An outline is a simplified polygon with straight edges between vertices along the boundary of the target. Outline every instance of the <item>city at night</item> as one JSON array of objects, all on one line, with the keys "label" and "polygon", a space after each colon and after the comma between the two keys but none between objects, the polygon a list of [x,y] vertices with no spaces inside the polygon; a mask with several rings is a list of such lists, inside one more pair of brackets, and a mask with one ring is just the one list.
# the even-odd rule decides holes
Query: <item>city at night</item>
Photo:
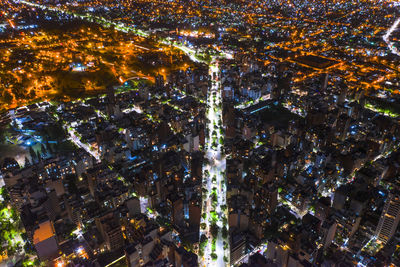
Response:
[{"label": "city at night", "polygon": [[58,0],[0,0],[0,266],[9,267],[255,267],[400,267],[400,2],[395,0]]}]

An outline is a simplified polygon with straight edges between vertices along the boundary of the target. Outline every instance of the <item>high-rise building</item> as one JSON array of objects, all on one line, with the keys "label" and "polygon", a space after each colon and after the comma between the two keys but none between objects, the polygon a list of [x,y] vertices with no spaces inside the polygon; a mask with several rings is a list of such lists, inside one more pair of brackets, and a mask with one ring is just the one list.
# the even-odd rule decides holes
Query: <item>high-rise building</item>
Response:
[{"label": "high-rise building", "polygon": [[134,197],[126,201],[125,205],[126,205],[129,211],[129,215],[132,216],[134,216],[141,213],[141,211],[140,200],[138,198]]},{"label": "high-rise building", "polygon": [[326,91],[328,85],[329,79],[329,73],[323,73],[320,78],[321,80],[321,89],[322,91]]},{"label": "high-rise building", "polygon": [[169,204],[171,208],[171,218],[174,225],[178,226],[182,226],[184,217],[183,210],[183,199],[177,196],[174,196],[170,199],[168,199]]},{"label": "high-rise building", "polygon": [[230,261],[232,264],[236,264],[246,253],[246,241],[245,237],[242,233],[238,232],[240,233],[233,233],[231,234],[230,255]]},{"label": "high-rise building", "polygon": [[95,221],[97,229],[99,230],[102,236],[106,243],[108,249],[111,251],[115,250],[122,247],[124,245],[124,241],[121,229],[121,227],[118,220],[114,215],[113,213],[109,213],[101,217],[96,219]]},{"label": "high-rise building", "polygon": [[390,240],[395,233],[400,220],[400,196],[397,194],[389,194],[389,195],[384,206],[375,234],[378,240],[385,244]]},{"label": "high-rise building", "polygon": [[319,232],[321,237],[321,243],[324,247],[324,249],[328,249],[332,242],[336,233],[337,226],[337,222],[333,219],[331,218],[329,218],[322,223],[322,224]]},{"label": "high-rise building", "polygon": [[39,224],[38,228],[34,230],[33,239],[33,243],[34,245],[40,260],[43,261],[54,259],[58,256],[58,244],[56,235],[54,227],[52,222],[48,220]]},{"label": "high-rise building", "polygon": [[113,86],[108,86],[106,90],[107,94],[108,102],[108,104],[106,108],[108,116],[110,116],[110,117],[114,116],[114,109],[116,104],[115,91]]},{"label": "high-rise building", "polygon": [[191,225],[198,228],[200,224],[201,209],[199,204],[198,201],[194,200],[191,200],[189,203],[189,221]]},{"label": "high-rise building", "polygon": [[163,88],[165,83],[164,78],[163,76],[158,74],[156,77],[156,87],[159,88]]},{"label": "high-rise building", "polygon": [[115,92],[114,87],[112,86],[108,86],[106,90],[107,90],[107,95],[109,103],[113,105],[116,103]]}]

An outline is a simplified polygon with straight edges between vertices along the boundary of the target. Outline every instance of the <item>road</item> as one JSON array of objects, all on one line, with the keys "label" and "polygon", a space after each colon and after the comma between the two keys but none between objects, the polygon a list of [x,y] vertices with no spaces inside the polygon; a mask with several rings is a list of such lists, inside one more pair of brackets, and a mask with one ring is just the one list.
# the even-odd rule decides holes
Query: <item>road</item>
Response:
[{"label": "road", "polygon": [[385,35],[384,34],[383,39],[386,43],[388,47],[391,51],[393,53],[399,56],[400,56],[400,52],[398,48],[396,47],[392,41],[390,41],[390,37],[393,32],[399,27],[400,23],[400,18],[398,18],[394,23],[387,31]]},{"label": "road", "polygon": [[[218,61],[213,61],[210,65],[209,71],[212,78],[212,85],[209,90],[207,98],[207,105],[208,107],[206,115],[209,120],[206,126],[207,130],[205,153],[205,163],[203,167],[203,188],[206,188],[207,193],[203,196],[202,215],[201,223],[206,225],[205,229],[201,229],[200,236],[203,234],[207,236],[208,240],[207,244],[204,250],[204,256],[199,258],[199,266],[229,266],[229,238],[223,238],[221,229],[224,227],[223,218],[228,218],[227,209],[223,211],[222,207],[227,205],[226,196],[226,182],[225,177],[226,159],[222,152],[223,145],[222,126],[222,97],[220,87],[220,83],[218,80],[219,70]],[[219,227],[218,235],[212,238],[211,229],[211,225],[213,221]],[[211,192],[216,191],[217,198],[214,204]],[[215,239],[215,252],[212,248],[213,239]],[[212,259],[212,253],[216,254],[217,259]],[[213,219],[212,212],[216,214]]]}]

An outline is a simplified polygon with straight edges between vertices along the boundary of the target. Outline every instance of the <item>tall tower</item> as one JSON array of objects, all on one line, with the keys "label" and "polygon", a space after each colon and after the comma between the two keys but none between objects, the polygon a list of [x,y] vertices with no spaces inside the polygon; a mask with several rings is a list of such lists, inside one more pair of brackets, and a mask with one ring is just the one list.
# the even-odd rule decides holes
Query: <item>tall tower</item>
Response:
[{"label": "tall tower", "polygon": [[398,194],[394,194],[390,193],[387,199],[376,230],[375,234],[378,240],[385,244],[389,241],[394,234],[396,230],[400,220],[400,198]]},{"label": "tall tower", "polygon": [[107,86],[106,91],[108,100],[108,104],[106,108],[109,117],[113,117],[114,115],[114,110],[116,102],[115,94],[113,85],[112,87],[111,85]]},{"label": "tall tower", "polygon": [[106,89],[109,103],[113,105],[116,103],[115,95],[115,91],[113,86],[109,85]]},{"label": "tall tower", "polygon": [[328,85],[329,79],[329,73],[323,73],[320,78],[321,80],[321,91],[326,91]]}]

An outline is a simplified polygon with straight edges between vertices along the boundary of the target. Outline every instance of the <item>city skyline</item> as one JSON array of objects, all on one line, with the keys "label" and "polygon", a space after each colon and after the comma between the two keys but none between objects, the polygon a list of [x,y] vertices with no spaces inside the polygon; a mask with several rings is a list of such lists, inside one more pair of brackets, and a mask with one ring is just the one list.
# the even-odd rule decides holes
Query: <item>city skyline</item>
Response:
[{"label": "city skyline", "polygon": [[0,203],[1,240],[0,263],[10,266],[351,266],[397,266],[400,262],[400,135],[400,38],[400,4],[395,1],[252,0],[248,1],[119,0],[5,0],[0,5]]}]

